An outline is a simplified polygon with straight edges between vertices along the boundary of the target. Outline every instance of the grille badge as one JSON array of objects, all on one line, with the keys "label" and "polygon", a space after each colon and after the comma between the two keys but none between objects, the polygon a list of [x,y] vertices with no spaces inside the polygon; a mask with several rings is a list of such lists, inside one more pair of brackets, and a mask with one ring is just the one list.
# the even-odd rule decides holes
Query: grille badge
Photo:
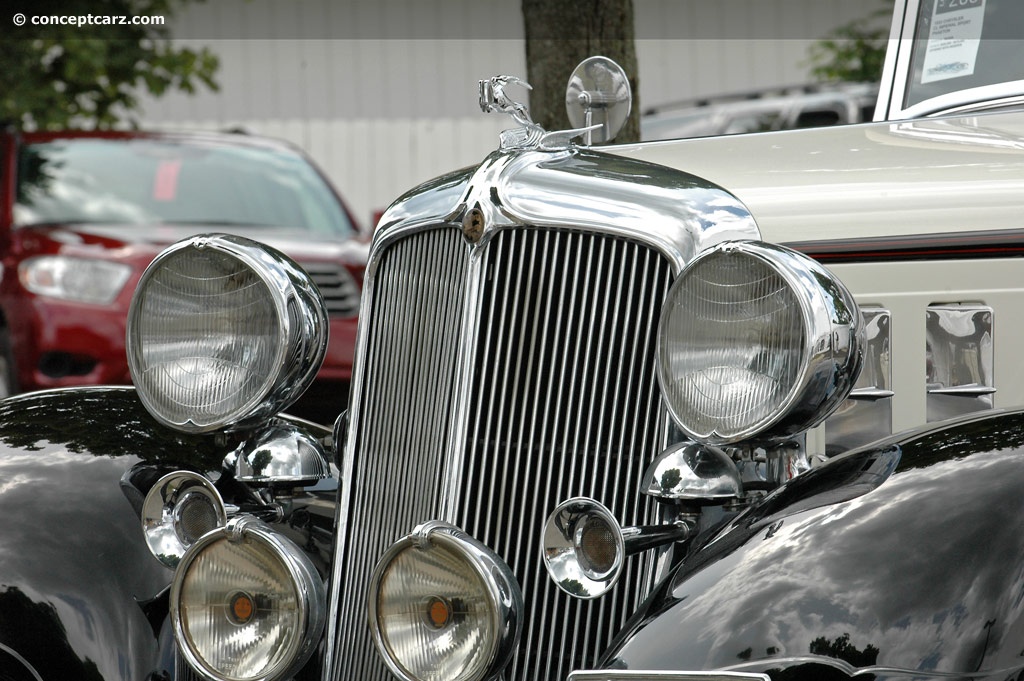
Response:
[{"label": "grille badge", "polygon": [[485,227],[485,221],[483,212],[478,207],[474,207],[464,217],[462,230],[464,238],[470,243],[477,244],[480,240],[483,234]]}]

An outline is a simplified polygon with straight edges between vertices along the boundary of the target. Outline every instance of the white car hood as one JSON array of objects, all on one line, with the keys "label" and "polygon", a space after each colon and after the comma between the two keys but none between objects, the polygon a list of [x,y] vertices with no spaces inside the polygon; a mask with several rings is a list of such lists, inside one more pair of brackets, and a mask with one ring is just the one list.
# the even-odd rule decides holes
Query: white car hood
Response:
[{"label": "white car hood", "polygon": [[607,151],[685,170],[719,185],[736,195],[751,210],[764,240],[776,243],[1021,228],[1024,214],[1024,113],[1002,113],[956,118],[939,118],[734,136],[645,143],[606,148]]}]

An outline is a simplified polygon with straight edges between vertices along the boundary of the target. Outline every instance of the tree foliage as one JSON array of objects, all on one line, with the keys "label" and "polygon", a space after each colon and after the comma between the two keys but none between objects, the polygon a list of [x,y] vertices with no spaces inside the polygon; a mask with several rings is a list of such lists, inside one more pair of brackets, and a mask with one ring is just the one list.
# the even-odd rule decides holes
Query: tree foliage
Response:
[{"label": "tree foliage", "polygon": [[567,129],[569,124],[565,108],[565,89],[573,69],[586,58],[599,55],[614,59],[629,75],[634,100],[629,120],[616,138],[617,142],[635,141],[639,139],[639,112],[636,53],[634,39],[634,13],[632,0],[522,0],[526,42],[527,80],[533,89],[530,93],[530,113],[533,120],[547,130]]},{"label": "tree foliage", "polygon": [[835,29],[825,38],[812,45],[809,51],[809,58],[812,76],[821,81],[856,82],[880,82],[889,30],[888,20],[892,13],[892,0],[886,0],[884,5],[862,19],[847,23]]},{"label": "tree foliage", "polygon": [[[196,50],[171,44],[168,25],[176,7],[191,0],[41,0],[24,4],[25,25],[5,27],[6,36],[0,40],[0,121],[27,129],[55,129],[73,127],[111,127],[119,123],[137,124],[138,95],[144,91],[156,96],[172,90],[192,93],[201,85],[217,91],[215,76],[219,60],[205,48]],[[163,23],[132,24],[134,16],[148,22],[163,17]],[[66,17],[79,25],[54,23],[53,17]]]}]

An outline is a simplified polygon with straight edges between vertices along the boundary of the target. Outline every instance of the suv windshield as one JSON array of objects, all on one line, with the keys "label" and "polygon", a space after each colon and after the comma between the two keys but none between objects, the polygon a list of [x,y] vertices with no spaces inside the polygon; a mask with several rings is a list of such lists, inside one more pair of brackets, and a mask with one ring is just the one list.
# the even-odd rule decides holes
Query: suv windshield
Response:
[{"label": "suv windshield", "polygon": [[[912,61],[904,106],[908,108],[921,102],[956,92],[1000,84],[1024,79],[1024,62],[1021,51],[1021,28],[1024,24],[1024,3],[1019,0],[921,0],[917,19]],[[999,93],[985,92],[988,98]]]},{"label": "suv windshield", "polygon": [[80,138],[25,145],[19,155],[14,226],[55,223],[180,224],[238,225],[295,229],[327,236],[348,237],[355,231],[335,195],[315,169],[298,154],[259,147],[157,139],[104,139]]}]

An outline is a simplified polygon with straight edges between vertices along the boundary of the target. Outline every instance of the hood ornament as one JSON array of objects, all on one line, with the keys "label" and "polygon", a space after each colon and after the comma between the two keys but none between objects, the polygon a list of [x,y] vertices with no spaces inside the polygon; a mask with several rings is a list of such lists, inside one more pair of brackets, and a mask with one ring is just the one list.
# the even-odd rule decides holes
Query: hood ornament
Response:
[{"label": "hood ornament", "polygon": [[479,103],[482,111],[503,113],[512,117],[521,127],[501,132],[500,150],[520,150],[538,148],[545,150],[560,150],[569,148],[574,138],[584,136],[584,145],[611,141],[624,125],[631,109],[632,91],[625,71],[615,62],[605,57],[596,56],[585,60],[574,70],[566,92],[566,109],[574,129],[548,132],[532,121],[526,105],[511,98],[505,90],[508,85],[517,85],[532,91],[528,83],[515,76],[500,75],[479,81]]},{"label": "hood ornament", "polygon": [[545,133],[542,127],[533,122],[526,105],[513,99],[506,94],[505,89],[507,85],[518,85],[528,90],[533,90],[529,84],[518,77],[506,75],[498,75],[486,80],[479,80],[479,103],[482,111],[486,113],[502,113],[510,116],[522,127],[501,132],[500,139],[500,148],[504,150],[509,149],[522,149],[536,147]]}]

